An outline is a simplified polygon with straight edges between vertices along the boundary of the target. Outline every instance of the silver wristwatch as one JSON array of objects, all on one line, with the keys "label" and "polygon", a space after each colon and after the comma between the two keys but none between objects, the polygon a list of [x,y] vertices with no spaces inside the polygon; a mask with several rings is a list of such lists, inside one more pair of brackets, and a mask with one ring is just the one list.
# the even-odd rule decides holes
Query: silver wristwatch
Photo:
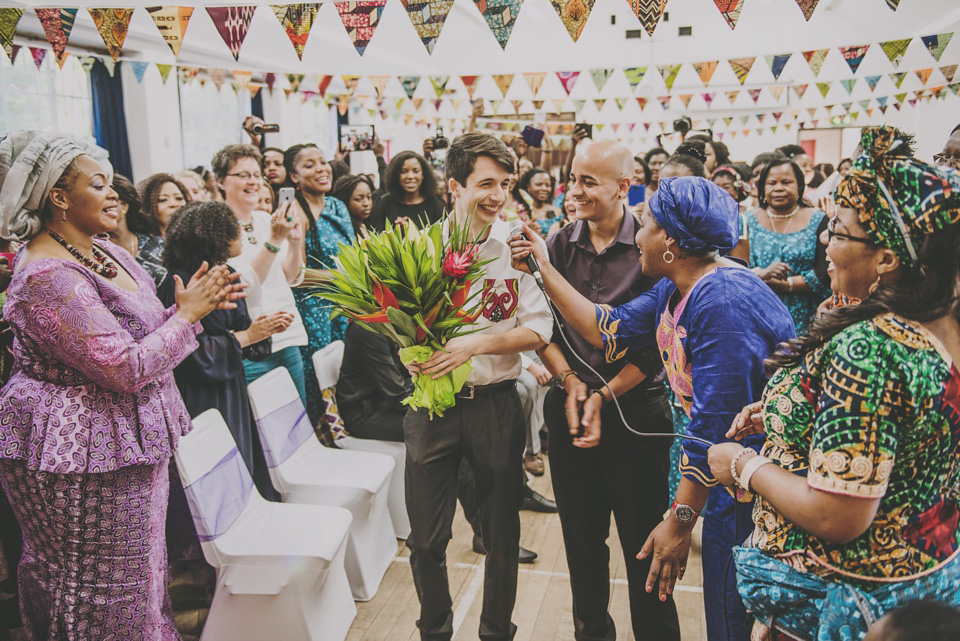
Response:
[{"label": "silver wristwatch", "polygon": [[684,523],[689,523],[695,520],[699,516],[699,512],[696,511],[688,505],[684,504],[680,504],[674,501],[671,509],[678,520]]}]

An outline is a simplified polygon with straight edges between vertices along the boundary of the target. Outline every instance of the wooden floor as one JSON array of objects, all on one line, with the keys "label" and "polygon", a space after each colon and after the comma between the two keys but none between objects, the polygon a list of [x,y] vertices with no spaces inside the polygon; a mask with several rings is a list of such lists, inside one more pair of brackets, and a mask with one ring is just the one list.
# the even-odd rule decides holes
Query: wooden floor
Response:
[{"label": "wooden floor", "polygon": [[[534,564],[520,566],[517,600],[512,621],[518,626],[516,641],[574,641],[570,589],[558,515],[522,511],[521,516],[521,545],[538,553],[539,557]],[[357,605],[358,612],[347,641],[417,641],[419,637],[415,623],[419,613],[419,606],[411,574],[408,551],[400,542],[398,555],[386,574],[374,599]],[[482,596],[483,558],[471,551],[472,533],[458,506],[452,541],[448,548],[448,567],[450,586],[453,598],[455,641],[477,641]],[[706,638],[702,599],[698,530],[685,577],[676,593],[683,641],[700,641]],[[616,623],[619,639],[634,639],[631,629],[623,555],[612,524],[611,535],[611,614]],[[534,489],[552,498],[548,466],[546,475],[532,481]]]}]

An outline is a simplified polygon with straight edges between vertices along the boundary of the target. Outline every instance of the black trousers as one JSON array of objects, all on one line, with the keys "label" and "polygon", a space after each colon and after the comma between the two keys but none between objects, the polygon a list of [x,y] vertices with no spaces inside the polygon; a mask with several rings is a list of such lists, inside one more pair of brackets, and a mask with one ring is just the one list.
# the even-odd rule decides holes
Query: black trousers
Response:
[{"label": "black trousers", "polygon": [[364,403],[341,408],[341,414],[350,435],[359,438],[398,442],[404,442],[403,422],[406,413],[397,411],[379,404],[371,403]]},{"label": "black trousers", "polygon": [[[638,561],[636,557],[648,535],[660,522],[669,505],[667,483],[671,439],[638,437],[627,431],[612,403],[604,408],[601,415],[602,433],[600,444],[596,448],[582,449],[573,446],[564,410],[566,392],[556,388],[548,392],[544,404],[544,418],[550,437],[550,463],[553,486],[558,507],[571,581],[576,641],[611,641],[616,639],[616,628],[608,611],[610,591],[608,538],[611,512],[615,518],[627,572],[632,626],[637,641],[679,641],[680,635],[676,605],[671,597],[661,603],[657,589],[648,594],[644,588],[651,560]],[[672,433],[671,413],[665,396],[661,393],[645,394],[637,392],[619,399],[624,413],[633,428],[643,432]]]},{"label": "black trousers", "polygon": [[484,588],[479,637],[483,641],[507,641],[513,638],[517,627],[510,621],[516,598],[520,525],[518,512],[522,501],[522,459],[525,443],[525,420],[515,387],[480,395],[473,399],[462,399],[442,417],[429,418],[426,411],[409,411],[404,422],[406,450],[406,501],[412,529],[405,545],[411,550],[411,568],[422,611],[417,623],[423,641],[449,641],[453,633],[453,614],[446,565],[446,550],[455,513],[462,459],[466,459],[473,477],[479,521],[486,550]]}]

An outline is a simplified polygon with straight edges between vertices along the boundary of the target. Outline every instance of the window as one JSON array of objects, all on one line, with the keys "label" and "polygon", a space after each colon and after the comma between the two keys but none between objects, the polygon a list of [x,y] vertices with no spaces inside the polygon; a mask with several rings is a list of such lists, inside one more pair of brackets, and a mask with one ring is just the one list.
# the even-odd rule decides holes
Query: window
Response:
[{"label": "window", "polygon": [[249,139],[242,131],[242,122],[250,110],[249,94],[245,91],[235,92],[228,82],[224,83],[219,91],[210,80],[201,85],[200,80],[195,79],[185,84],[180,84],[180,99],[181,121],[184,167],[203,166],[209,168],[214,154],[228,144],[249,143]]},{"label": "window", "polygon": [[87,140],[93,137],[91,88],[89,79],[76,58],[70,55],[61,71],[50,51],[38,71],[28,49],[22,48],[13,66],[5,55],[0,56],[0,86],[4,87],[0,94],[0,134],[25,129],[39,129],[65,132]]}]

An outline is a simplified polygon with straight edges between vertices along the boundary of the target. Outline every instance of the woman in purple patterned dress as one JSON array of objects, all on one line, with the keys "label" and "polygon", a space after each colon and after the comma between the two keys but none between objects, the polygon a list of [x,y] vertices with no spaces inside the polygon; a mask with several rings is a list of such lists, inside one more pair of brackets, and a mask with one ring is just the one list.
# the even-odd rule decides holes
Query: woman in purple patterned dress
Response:
[{"label": "woman in purple patterned dress", "polygon": [[23,531],[24,547],[19,567],[19,598],[27,637],[34,640],[79,641],[110,639],[169,641],[180,639],[169,608],[164,530],[168,491],[168,462],[180,437],[191,427],[171,371],[197,346],[198,321],[216,308],[229,308],[242,294],[224,267],[198,271],[187,287],[178,282],[177,304],[165,310],[157,298],[152,279],[122,248],[95,238],[117,226],[117,200],[103,150],[85,148],[57,133],[19,132],[0,139],[0,236],[27,243],[17,257],[3,312],[14,332],[14,374],[0,394],[0,480]]}]

